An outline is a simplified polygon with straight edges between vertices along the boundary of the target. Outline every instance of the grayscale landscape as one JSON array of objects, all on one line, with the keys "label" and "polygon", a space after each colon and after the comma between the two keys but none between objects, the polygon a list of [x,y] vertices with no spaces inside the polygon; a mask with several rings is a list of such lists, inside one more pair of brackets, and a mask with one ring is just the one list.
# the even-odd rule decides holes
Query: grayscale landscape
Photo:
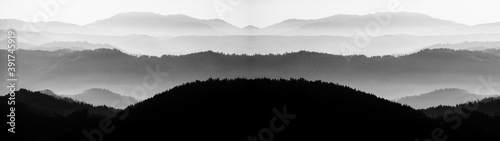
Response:
[{"label": "grayscale landscape", "polygon": [[[375,1],[361,0],[319,0],[315,1],[295,0],[219,0],[119,1],[115,0],[104,2],[77,0],[19,1],[1,0],[0,12],[0,44],[8,46],[0,49],[0,78],[8,81],[0,89],[2,103],[0,107],[7,117],[15,110],[16,125],[8,124],[15,122],[9,117],[1,137],[14,140],[87,140],[91,141],[124,140],[233,140],[263,141],[282,140],[409,140],[413,141],[500,140],[500,17],[497,1],[443,1],[379,0]],[[12,74],[16,74],[16,90],[10,90]],[[9,47],[15,43],[15,54]],[[7,63],[15,61],[15,66]]]}]

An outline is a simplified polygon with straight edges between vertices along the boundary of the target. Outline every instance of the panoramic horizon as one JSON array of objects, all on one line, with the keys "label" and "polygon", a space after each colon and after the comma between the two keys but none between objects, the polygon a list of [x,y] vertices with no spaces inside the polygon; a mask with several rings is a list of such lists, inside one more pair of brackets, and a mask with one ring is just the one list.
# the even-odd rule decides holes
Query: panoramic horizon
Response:
[{"label": "panoramic horizon", "polygon": [[300,141],[332,140],[445,141],[500,141],[500,23],[500,1],[486,0],[239,0],[0,0],[0,63],[0,78],[5,81],[0,89],[0,106],[5,116],[1,139],[12,140],[67,141],[72,140],[93,141],[146,140]]},{"label": "panoramic horizon", "polygon": [[[371,15],[379,13],[407,13],[424,15],[428,16],[430,15],[422,14],[424,13],[411,12],[403,11],[395,12],[381,11],[363,14],[345,14],[341,13],[328,16],[324,17],[314,18],[291,18],[282,20],[275,23],[270,23],[269,25],[257,27],[256,25],[249,24],[245,26],[238,26],[226,21],[222,18],[217,18],[219,17],[208,19],[199,18],[191,17],[191,16],[179,13],[180,14],[166,14],[166,15],[158,13],[152,12],[144,12],[128,11],[130,12],[126,12],[118,13],[109,17],[101,19],[96,20],[86,24],[81,24],[54,20],[52,21],[39,21],[42,22],[59,22],[63,23],[74,24],[80,26],[84,26],[92,23],[111,18],[115,16],[124,14],[137,13],[154,14],[164,16],[179,16],[179,15],[200,20],[221,20],[227,23],[242,29],[249,27],[264,28],[272,26],[283,22],[289,20],[316,20],[323,19],[336,16],[343,15],[360,16],[364,16]],[[474,25],[463,23],[458,22],[451,20],[447,20],[449,21],[454,22],[459,24],[463,24],[469,26],[475,26],[485,24],[500,23],[500,18],[498,21],[494,21],[482,23],[472,24]],[[24,19],[4,18],[0,18],[0,20],[17,20],[25,22],[32,22],[32,21]],[[438,19],[445,20],[447,19],[438,18],[430,16],[431,17]]]},{"label": "panoramic horizon", "polygon": [[[351,1],[333,0],[316,0],[311,2],[307,2],[299,0],[268,0],[264,2],[261,0],[232,0],[228,1],[218,0],[204,0],[200,1],[188,0],[173,0],[163,1],[153,0],[141,1],[138,6],[137,0],[119,1],[108,1],[104,2],[96,0],[57,0],[61,4],[54,7],[54,3],[46,2],[41,2],[35,3],[28,0],[17,0],[15,1],[7,0],[9,4],[0,6],[0,19],[13,19],[31,22],[40,21],[56,21],[74,24],[82,26],[96,21],[105,19],[117,14],[131,12],[151,12],[163,15],[171,15],[180,14],[199,19],[222,19],[229,23],[241,28],[251,25],[261,28],[275,24],[288,19],[318,19],[340,14],[361,15],[365,15],[380,12],[388,11],[388,7],[397,6],[403,12],[418,13],[445,20],[449,20],[471,26],[489,23],[500,22],[500,11],[496,6],[499,2],[492,0],[470,1],[443,0],[429,4],[432,0],[422,0],[418,1],[406,0],[378,0],[374,1],[358,0]],[[51,10],[55,12],[47,17],[43,17],[33,18],[33,14],[46,10]],[[19,6],[25,7],[22,9],[15,9]],[[119,7],[114,6],[117,3],[121,3]],[[84,9],[92,6],[92,10]],[[48,6],[48,9],[44,9],[43,6]],[[366,3],[363,5],[358,5],[358,3]],[[358,8],[348,8],[354,6]]]}]

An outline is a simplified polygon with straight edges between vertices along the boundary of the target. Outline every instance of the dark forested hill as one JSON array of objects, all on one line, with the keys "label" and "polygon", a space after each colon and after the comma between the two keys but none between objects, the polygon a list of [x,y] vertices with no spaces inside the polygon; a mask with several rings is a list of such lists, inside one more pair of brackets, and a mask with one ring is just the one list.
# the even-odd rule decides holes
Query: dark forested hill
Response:
[{"label": "dark forested hill", "polygon": [[500,97],[489,97],[491,98],[487,98],[480,100],[471,102],[460,104],[456,106],[437,106],[424,109],[420,110],[425,113],[430,117],[437,117],[445,115],[445,113],[449,110],[455,110],[455,108],[459,110],[470,109],[492,116],[499,116],[500,114]]},{"label": "dark forested hill", "polygon": [[[450,112],[453,116],[467,113],[467,118],[460,119],[460,124],[453,120],[449,121],[437,118],[429,118],[421,111],[415,110],[408,106],[404,106],[349,87],[336,84],[318,81],[308,81],[304,79],[239,79],[209,79],[205,81],[195,81],[178,86],[127,108],[121,111],[111,120],[103,116],[93,114],[87,110],[80,110],[68,115],[55,115],[39,114],[40,109],[31,109],[30,105],[37,102],[20,102],[15,106],[20,110],[17,114],[18,140],[88,140],[107,141],[130,140],[224,140],[233,141],[242,140],[246,141],[263,140],[285,141],[296,140],[361,140],[418,141],[431,138],[453,140],[476,140],[487,141],[500,139],[500,116],[494,116],[475,111]],[[40,95],[46,98],[56,99],[51,96],[25,90],[20,90],[18,95]],[[36,101],[46,101],[41,99]]]},{"label": "dark forested hill", "polygon": [[[498,126],[487,126],[481,123],[472,127],[463,127],[456,131],[463,132],[472,131],[467,134],[458,134],[449,127],[454,124],[428,118],[421,112],[413,109],[345,86],[317,81],[313,82],[302,79],[294,79],[288,80],[254,79],[250,80],[242,79],[226,80],[210,79],[206,81],[196,81],[179,86],[155,96],[125,110],[122,114],[127,113],[126,118],[115,118],[116,130],[109,135],[104,135],[104,139],[119,140],[129,139],[136,140],[152,140],[156,139],[175,140],[275,140],[393,140],[399,141],[431,138],[431,133],[435,133],[437,128],[442,129],[444,133],[437,137],[441,138],[445,135],[450,140],[473,139],[483,140],[500,139]],[[499,119],[490,119],[482,113],[475,113],[469,116],[479,119],[486,118],[484,123],[492,123],[499,126]]]}]

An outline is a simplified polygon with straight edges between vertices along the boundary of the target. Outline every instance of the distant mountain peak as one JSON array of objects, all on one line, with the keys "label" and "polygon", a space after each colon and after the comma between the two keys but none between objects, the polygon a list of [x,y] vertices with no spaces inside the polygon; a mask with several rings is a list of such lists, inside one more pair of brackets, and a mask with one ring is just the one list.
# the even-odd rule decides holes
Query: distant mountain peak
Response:
[{"label": "distant mountain peak", "polygon": [[48,95],[53,96],[59,96],[52,91],[53,90],[47,89],[42,89],[44,90],[39,90],[38,92]]},{"label": "distant mountain peak", "polygon": [[487,97],[487,96],[473,94],[467,91],[467,90],[456,88],[445,88],[443,89],[439,89],[426,93],[414,96],[409,96],[401,98],[397,100],[396,101],[403,104],[406,104],[416,109],[423,109],[431,107],[435,107],[440,105],[455,106],[456,104],[460,104],[481,99]]},{"label": "distant mountain peak", "polygon": [[153,12],[125,12],[123,13],[119,13],[109,18],[119,18],[129,16],[164,16]]},{"label": "distant mountain peak", "polygon": [[130,105],[139,102],[135,98],[128,96],[124,96],[113,92],[107,89],[101,88],[91,88],[84,91],[80,94],[75,95],[71,96],[73,98],[77,100],[83,101],[94,105],[104,105],[120,109],[124,108]]},{"label": "distant mountain peak", "polygon": [[472,94],[468,91],[463,89],[457,88],[445,88],[441,89],[438,89],[428,93],[426,94],[442,94],[448,92],[452,92],[463,93]]},{"label": "distant mountain peak", "polygon": [[244,27],[244,29],[249,30],[255,30],[259,29],[259,28],[252,25],[247,25],[249,26]]},{"label": "distant mountain peak", "polygon": [[101,88],[91,88],[89,89],[88,89],[84,91],[83,90],[83,94],[93,93],[104,94],[113,94],[115,93],[107,89]]}]

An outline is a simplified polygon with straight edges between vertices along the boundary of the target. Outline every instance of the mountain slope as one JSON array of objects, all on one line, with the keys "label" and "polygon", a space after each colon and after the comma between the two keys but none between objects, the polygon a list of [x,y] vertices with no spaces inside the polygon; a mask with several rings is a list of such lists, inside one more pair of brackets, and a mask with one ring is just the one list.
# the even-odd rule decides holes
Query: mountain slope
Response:
[{"label": "mountain slope", "polygon": [[191,35],[226,35],[228,34],[218,30],[216,30],[213,26],[217,25],[217,28],[231,27],[228,25],[223,25],[223,23],[216,23],[216,21],[210,21],[200,20],[183,15],[169,15],[165,16],[157,14],[146,12],[131,12],[129,13],[124,13],[118,14],[110,18],[98,21],[85,25],[84,27],[95,29],[104,29],[113,31],[125,34],[145,34],[155,36],[172,35],[170,36]]},{"label": "mountain slope", "polygon": [[82,41],[68,42],[62,41],[64,42],[52,42],[41,44],[41,45],[37,47],[29,48],[31,50],[40,50],[53,51],[62,49],[79,50],[92,50],[102,48],[115,49],[119,49],[115,47],[108,44],[95,43],[91,43],[84,41],[83,43]]},{"label": "mountain slope", "polygon": [[[76,51],[71,52],[57,51],[56,52],[17,50],[19,60],[17,64],[19,68],[19,74],[24,76],[22,86],[32,89],[48,89],[67,94],[79,93],[90,88],[105,88],[120,94],[134,96],[130,93],[133,87],[143,84],[144,77],[150,74],[147,68],[160,72],[161,76],[157,88],[147,91],[146,98],[179,84],[212,77],[217,78],[234,78],[238,77],[251,78],[261,77],[276,78],[301,77],[311,80],[321,80],[348,85],[377,95],[389,99],[393,99],[411,95],[419,94],[442,88],[457,87],[473,92],[479,83],[478,76],[485,77],[491,76],[493,80],[498,80],[500,76],[496,75],[500,69],[500,56],[488,53],[474,51],[443,49],[427,49],[407,55],[395,56],[377,56],[369,57],[361,55],[345,56],[303,51],[283,54],[253,55],[234,55],[211,52],[202,52],[178,56],[166,55],[160,57],[148,56],[137,56],[126,54],[118,50],[104,49]],[[156,81],[152,77],[147,83],[152,84]],[[7,90],[3,86],[0,90]]]},{"label": "mountain slope", "polygon": [[460,28],[451,30],[437,31],[438,32],[443,32],[447,33],[451,35],[455,35],[476,34],[489,34],[500,33],[500,22],[496,22],[492,23],[488,23],[471,26],[465,27]]},{"label": "mountain slope", "polygon": [[[63,97],[59,97],[48,94],[41,93],[48,91],[36,92],[30,91],[25,89],[21,89],[16,92],[16,104],[20,104],[27,105],[27,108],[22,110],[33,111],[39,114],[46,115],[60,115],[65,116],[77,111],[84,109],[88,109],[91,113],[108,116],[110,117],[115,115],[118,110],[104,106],[93,106],[89,104],[82,102],[73,101]],[[2,96],[1,99],[7,99],[9,96]]]},{"label": "mountain slope", "polygon": [[[4,131],[0,134],[4,140],[30,140],[51,141],[76,140],[76,138],[86,138],[82,133],[82,129],[93,128],[98,128],[99,122],[103,119],[113,117],[118,111],[118,110],[102,106],[93,106],[89,104],[62,99],[39,92],[35,92],[24,89],[20,89],[19,91],[16,91],[15,106],[7,105],[7,101],[0,104],[1,113],[4,115],[8,115],[11,107],[15,108],[15,135]],[[0,98],[1,101],[6,101],[11,96],[7,95],[2,95]],[[1,126],[5,129],[11,128],[9,124],[4,124]],[[45,89],[44,92],[48,92]]]},{"label": "mountain slope", "polygon": [[[343,86],[318,81],[312,82],[301,79],[282,80],[258,79],[247,80],[243,79],[227,80],[210,79],[206,81],[196,81],[179,86],[139,103],[134,107],[129,107],[129,116],[123,121],[115,118],[118,127],[110,136],[111,140],[132,139],[153,139],[158,137],[169,140],[195,140],[199,139],[238,140],[246,140],[250,136],[258,137],[259,130],[270,126],[269,122],[274,116],[273,110],[274,108],[288,120],[284,125],[281,121],[275,125],[283,127],[283,131],[274,133],[274,140],[290,140],[343,139],[362,140],[367,138],[393,140],[411,140],[425,134],[431,128],[419,126],[428,122],[423,114],[410,108]],[[131,130],[134,129],[149,129],[154,126],[162,130]],[[383,129],[399,129],[387,134]],[[366,136],[354,136],[357,134],[363,134]],[[364,118],[370,114],[370,118]],[[131,136],[122,136],[126,134]]]},{"label": "mountain slope", "polygon": [[491,97],[476,101],[459,104],[455,106],[439,106],[422,109],[419,111],[423,111],[427,116],[437,118],[441,117],[447,114],[451,111],[475,111],[491,116],[500,116],[500,96],[495,96],[497,97]]},{"label": "mountain slope", "polygon": [[500,43],[499,41],[491,42],[480,42],[474,41],[476,42],[465,42],[454,44],[447,43],[445,44],[438,44],[427,47],[426,48],[434,49],[441,48],[446,48],[458,50],[477,50],[496,49],[500,49]]},{"label": "mountain slope", "polygon": [[487,97],[489,96],[479,95],[473,94],[467,91],[462,89],[452,88],[448,88],[446,89],[440,89],[427,93],[415,96],[410,96],[401,98],[397,100],[397,102],[403,104],[408,105],[416,109],[424,109],[441,105],[454,106],[458,104],[466,103],[467,102],[479,100]]},{"label": "mountain slope", "polygon": [[79,94],[68,96],[76,100],[82,101],[93,105],[104,105],[115,108],[120,109],[126,108],[128,106],[134,104],[138,102],[136,99],[129,96],[123,96],[119,94],[117,94],[106,89],[97,88],[93,88],[91,89],[85,90],[85,91],[80,94]]},{"label": "mountain slope", "polygon": [[[41,33],[42,32],[64,33],[76,33],[80,34],[97,35],[108,35],[117,34],[106,30],[99,30],[83,27],[75,24],[60,22],[53,21],[49,22],[43,22],[35,23],[17,20],[11,19],[0,19],[0,29],[3,30],[15,29],[18,31],[28,31]],[[35,29],[30,28],[32,25]],[[30,26],[25,27],[23,26],[28,25]]]},{"label": "mountain slope", "polygon": [[[442,30],[466,27],[466,25],[444,20],[438,19],[422,14],[402,12],[394,13],[382,12],[366,15],[336,15],[320,19],[312,20],[289,20],[267,27],[266,29],[278,31],[282,30],[277,34],[282,35],[326,35],[349,36],[353,36],[357,34],[354,29],[358,28],[364,31],[367,24],[371,22],[377,22],[377,17],[381,18],[383,21],[378,24],[381,29],[380,35],[397,34],[426,35],[426,32],[437,30]],[[386,19],[388,15],[391,19]]]}]

